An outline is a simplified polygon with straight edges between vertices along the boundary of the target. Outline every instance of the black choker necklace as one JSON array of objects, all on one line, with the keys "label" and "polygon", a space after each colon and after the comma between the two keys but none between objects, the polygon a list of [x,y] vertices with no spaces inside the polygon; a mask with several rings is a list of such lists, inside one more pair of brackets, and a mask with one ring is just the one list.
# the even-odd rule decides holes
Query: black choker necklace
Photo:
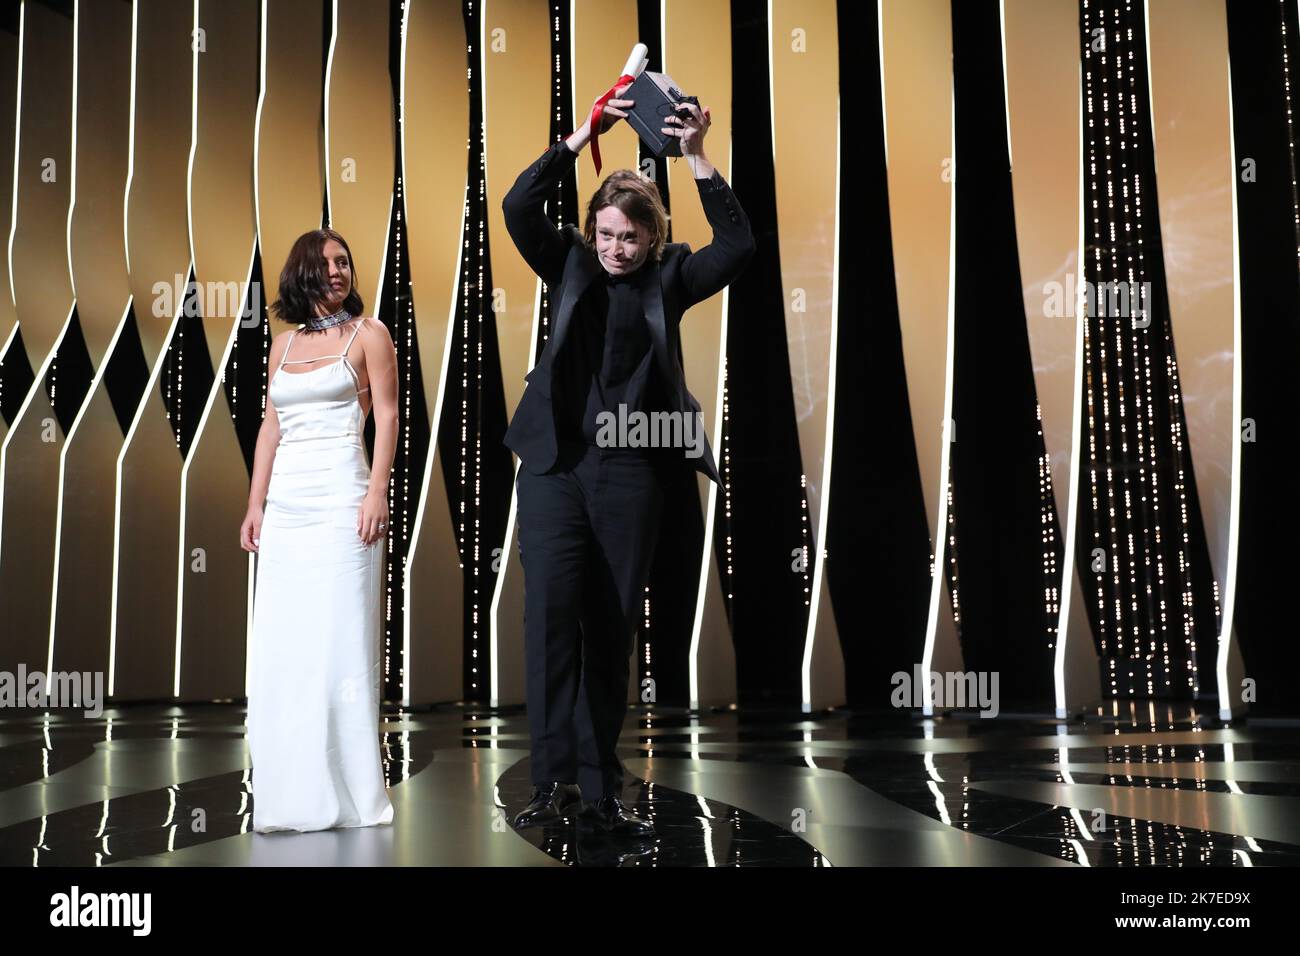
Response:
[{"label": "black choker necklace", "polygon": [[329,316],[312,316],[306,321],[306,326],[309,331],[318,331],[334,327],[350,321],[353,317],[345,308]]}]

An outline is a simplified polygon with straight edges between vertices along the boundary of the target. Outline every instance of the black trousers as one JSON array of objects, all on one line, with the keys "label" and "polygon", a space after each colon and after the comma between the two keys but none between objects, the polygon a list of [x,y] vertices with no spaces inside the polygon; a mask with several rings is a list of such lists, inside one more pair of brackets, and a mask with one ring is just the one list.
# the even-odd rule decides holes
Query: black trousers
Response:
[{"label": "black trousers", "polygon": [[533,783],[578,782],[585,800],[621,794],[623,771],[615,750],[627,708],[629,659],[642,615],[642,599],[651,564],[664,502],[664,484],[653,463],[638,450],[565,444],[556,465],[544,475],[534,475],[521,466],[516,482],[520,556],[524,574],[524,612],[527,708]]}]

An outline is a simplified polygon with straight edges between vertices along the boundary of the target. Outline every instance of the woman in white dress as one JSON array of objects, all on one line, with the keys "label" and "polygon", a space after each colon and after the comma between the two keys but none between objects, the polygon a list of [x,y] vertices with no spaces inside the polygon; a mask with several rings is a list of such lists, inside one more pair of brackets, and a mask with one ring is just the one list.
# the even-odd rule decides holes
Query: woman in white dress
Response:
[{"label": "woman in white dress", "polygon": [[[393,809],[386,790],[379,745],[379,652],[382,552],[388,521],[387,491],[397,436],[396,350],[384,324],[361,316],[364,306],[355,289],[350,251],[339,233],[320,228],[297,239],[280,277],[279,298],[270,308],[280,319],[303,326],[275,336],[269,353],[269,397],[256,448],[248,511],[241,528],[241,546],[258,554],[248,680],[247,737],[252,769],[254,831],[306,831],[392,823]],[[372,404],[375,417],[374,464],[368,467],[362,429]]]}]

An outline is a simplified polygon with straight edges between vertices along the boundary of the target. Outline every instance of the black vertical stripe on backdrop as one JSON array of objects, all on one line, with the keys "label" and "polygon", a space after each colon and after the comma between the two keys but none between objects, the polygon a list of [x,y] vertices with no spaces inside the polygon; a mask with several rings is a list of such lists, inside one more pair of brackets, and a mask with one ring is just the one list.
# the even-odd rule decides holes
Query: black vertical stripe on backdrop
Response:
[{"label": "black vertical stripe on backdrop", "polygon": [[[233,412],[236,432],[250,480],[254,463],[257,440],[265,414],[263,395],[271,373],[265,361],[271,337],[259,240],[255,246],[248,288],[241,309],[241,314],[235,342],[225,373],[225,391],[227,400]],[[284,323],[279,323],[281,328],[288,328]]]},{"label": "black vertical stripe on backdrop", "polygon": [[45,390],[64,438],[68,435],[79,411],[88,394],[94,371],[82,328],[78,311],[75,306],[67,328],[58,344],[55,357],[47,370],[45,378]]},{"label": "black vertical stripe on backdrop", "polygon": [[[387,328],[397,351],[398,430],[389,488],[390,515],[388,545],[385,551],[384,582],[393,601],[384,607],[386,660],[382,692],[387,701],[401,701],[403,687],[404,661],[405,584],[406,566],[430,443],[430,426],[421,368],[417,315],[418,303],[413,304],[404,181],[403,152],[398,142],[394,157],[393,200],[389,226],[384,279],[378,303],[370,310]],[[400,104],[402,0],[390,0],[389,72],[394,109]],[[370,461],[374,461],[375,423],[373,415],[366,416],[365,439]]]},{"label": "black vertical stripe on backdrop", "polygon": [[[26,396],[35,380],[35,371],[27,354],[20,329],[16,329],[6,348],[0,340],[0,349],[4,349],[0,359],[0,414],[8,425],[12,425]],[[10,34],[15,38],[15,49],[17,49],[21,8],[19,4],[9,3],[0,7],[0,30]],[[13,73],[3,77],[6,82],[17,83],[17,65],[15,56]]]},{"label": "black vertical stripe on backdrop", "polygon": [[[653,72],[663,72],[662,45],[662,6],[660,0],[637,0],[638,34],[639,41],[647,45],[647,63],[645,70]],[[671,210],[667,158],[657,158],[640,142],[638,149],[641,170],[652,169],[653,179],[659,189],[665,208]],[[672,222],[670,217],[668,228],[668,241],[672,241]],[[620,131],[620,135],[636,135],[629,130]],[[703,93],[695,93],[704,102],[708,102]],[[617,65],[610,68],[617,69]]]},{"label": "black vertical stripe on backdrop", "polygon": [[728,610],[735,644],[738,694],[741,705],[796,705],[801,698],[800,676],[807,618],[804,575],[792,566],[804,543],[802,520],[801,458],[796,429],[783,303],[772,147],[768,60],[768,26],[765,6],[732,0],[733,181],[736,194],[751,222],[757,249],[744,273],[730,287],[727,352],[729,411],[726,440],[730,457],[731,522],[727,520],[721,491],[713,541],[726,594],[728,562],[733,569]]},{"label": "black vertical stripe on backdrop", "polygon": [[856,710],[888,709],[892,673],[907,672],[922,658],[929,602],[931,545],[906,382],[893,258],[875,5],[842,0],[837,8],[840,67],[840,109],[841,161],[839,227],[837,372],[826,574],[845,663],[847,703]]},{"label": "black vertical stripe on backdrop", "polygon": [[[1282,57],[1281,20],[1285,17],[1290,65],[1300,65],[1295,6],[1289,2],[1227,5],[1235,148],[1241,307],[1242,417],[1255,422],[1255,441],[1243,441],[1241,457],[1239,561],[1236,582],[1235,630],[1244,659],[1246,676],[1256,682],[1257,697],[1249,712],[1276,715],[1300,713],[1300,694],[1294,677],[1300,670],[1300,650],[1282,598],[1292,590],[1291,553],[1300,531],[1300,513],[1287,502],[1300,462],[1294,435],[1294,392],[1296,356],[1300,356],[1300,289],[1297,284],[1297,255],[1293,155],[1289,143]],[[1298,92],[1295,69],[1291,71],[1293,105]]]},{"label": "black vertical stripe on backdrop", "polygon": [[[263,397],[268,385],[267,359],[272,336],[267,309],[268,303],[264,281],[260,237],[255,236],[248,285],[243,294],[236,337],[223,376],[224,389],[250,482],[256,451],[256,444],[265,412]],[[253,80],[258,97],[262,94],[262,60],[265,55],[264,45],[259,42]]]},{"label": "black vertical stripe on backdrop", "polygon": [[[634,669],[633,680],[639,682],[643,696],[647,689],[644,680],[653,680],[654,701],[681,705],[689,702],[689,655],[699,583],[701,554],[704,546],[704,515],[700,506],[696,481],[694,477],[672,485],[664,500],[664,513],[672,518],[661,523],[649,579],[649,608],[633,658]],[[660,5],[656,0],[638,0],[638,36],[647,46],[647,71],[662,72],[662,49]],[[639,143],[640,170],[651,172],[666,208],[672,210],[668,176],[668,158],[657,159]],[[689,377],[691,370],[717,362],[715,356],[683,353],[683,366]],[[718,91],[687,89],[706,105],[718,98]],[[694,188],[682,201],[698,203]],[[617,130],[618,136],[636,136],[630,128]],[[717,150],[724,137],[718,136],[712,149]],[[673,241],[671,215],[668,240]],[[677,157],[673,163],[685,163]]]},{"label": "black vertical stripe on backdrop", "polygon": [[[586,117],[575,118],[573,114],[571,86],[572,66],[570,55],[570,5],[560,0],[553,0],[550,4],[552,22],[550,63],[558,65],[552,86],[552,97],[549,134],[551,143],[567,138]],[[557,228],[566,222],[581,225],[585,211],[577,205],[576,165],[561,181],[547,205],[546,211],[549,219]],[[540,359],[548,341],[552,325],[554,303],[550,288],[542,282],[539,327],[533,363]],[[587,96],[587,91],[579,91],[578,102]],[[544,144],[538,144],[537,153],[541,153]],[[512,244],[508,252],[517,255]]]},{"label": "black vertical stripe on backdrop", "polygon": [[29,360],[21,332],[21,328],[16,328],[8,346],[0,360],[0,411],[3,415],[7,425],[11,426],[22,407],[22,403],[35,380],[35,372]]},{"label": "black vertical stripe on backdrop", "polygon": [[150,372],[141,341],[134,302],[132,303],[115,346],[106,360],[107,364],[104,371],[104,383],[118,423],[124,437],[130,428],[149,378]]},{"label": "black vertical stripe on backdrop", "polygon": [[202,413],[215,378],[202,316],[203,300],[192,269],[187,276],[180,307],[181,312],[167,346],[158,385],[182,459],[187,458]]},{"label": "black vertical stripe on backdrop", "polygon": [[[1097,410],[1108,403],[1112,422],[1118,419],[1122,381],[1130,425],[1128,452],[1123,451],[1116,428],[1111,430],[1111,460],[1105,460],[1107,438],[1100,410],[1092,430],[1085,412],[1081,443],[1076,554],[1088,616],[1101,663],[1102,694],[1109,696],[1186,699],[1194,695],[1188,681],[1193,657],[1199,672],[1199,697],[1213,697],[1217,607],[1177,372],[1167,363],[1176,360],[1164,263],[1147,77],[1144,9],[1096,3],[1079,11],[1085,86],[1091,68],[1095,109],[1102,115],[1102,97],[1111,95],[1113,105],[1135,103],[1137,127],[1121,133],[1112,126],[1112,140],[1137,138],[1124,168],[1115,160],[1116,177],[1142,184],[1141,248],[1136,245],[1138,220],[1126,223],[1120,198],[1111,212],[1104,186],[1105,126],[1084,126],[1083,159],[1086,171],[1095,156],[1098,176],[1085,175],[1084,209],[1094,210],[1098,223],[1086,218],[1083,280],[1097,284],[1129,280],[1128,272],[1112,269],[1108,230],[1114,224],[1119,262],[1141,256],[1146,269],[1133,280],[1151,282],[1150,327],[1134,330],[1129,317],[1104,317],[1109,381],[1101,383],[1102,316],[1088,316],[1089,358],[1094,374],[1091,386],[1085,374],[1083,401],[1091,387]],[[1135,428],[1139,413],[1146,429],[1146,407],[1136,402],[1136,393],[1146,389],[1133,368],[1132,345],[1149,344],[1153,422],[1146,437],[1154,443],[1156,462],[1152,472],[1148,452],[1139,459]],[[1085,59],[1098,27],[1104,27],[1110,55],[1123,57],[1134,86],[1101,83],[1101,54]],[[1180,567],[1179,550],[1183,538],[1177,484],[1180,465],[1184,474],[1187,518],[1186,567]],[[1154,501],[1141,501],[1140,482],[1144,469],[1159,494],[1161,539],[1157,541]],[[1102,607],[1097,607],[1098,576],[1091,570],[1096,546],[1106,551],[1106,571],[1101,577]],[[1094,442],[1097,456],[1095,475],[1100,507],[1093,509],[1089,447]],[[1121,371],[1115,357],[1117,320],[1126,364]],[[1168,650],[1150,643],[1159,641],[1162,614],[1167,617]],[[1131,516],[1125,514],[1125,487],[1133,488]],[[1111,485],[1117,505],[1113,520],[1107,510]],[[1184,437],[1181,460],[1174,441],[1178,432]],[[1128,541],[1136,553],[1130,580]],[[1189,592],[1193,603],[1185,619],[1184,594]],[[1105,243],[1096,262],[1097,234]],[[1150,546],[1150,564],[1144,563],[1143,550]],[[1163,561],[1163,580],[1155,567]]]},{"label": "black vertical stripe on backdrop", "polygon": [[[1051,709],[1053,701],[1054,638],[1044,596],[1043,513],[1038,465],[1045,449],[1037,421],[1035,381],[1022,295],[1005,108],[999,0],[960,0],[952,3],[956,193],[955,329],[953,406],[956,440],[950,445],[956,533],[959,550],[960,634],[965,670],[998,673],[1002,709]],[[1056,523],[1056,568],[1060,569],[1062,533]]]},{"label": "black vertical stripe on backdrop", "polygon": [[[486,701],[490,698],[489,671],[490,606],[499,570],[507,563],[501,547],[515,478],[511,452],[502,443],[507,423],[497,335],[492,304],[492,275],[488,247],[487,202],[501,200],[486,196],[482,172],[481,59],[479,45],[482,6],[469,0],[462,7],[467,41],[469,114],[468,185],[463,254],[452,346],[445,381],[444,413],[438,429],[439,457],[442,466],[452,527],[466,529],[460,547],[463,570],[463,688],[466,701]],[[475,444],[480,448],[481,483],[475,504]],[[466,403],[465,435],[462,445],[462,400]],[[538,16],[545,16],[548,8],[540,6]],[[508,235],[502,237],[512,255]],[[482,546],[474,553],[475,537]],[[463,464],[466,480],[460,479]]]},{"label": "black vertical stripe on backdrop", "polygon": [[[334,0],[321,0],[322,12],[321,59],[321,90],[326,90],[328,81],[329,52],[333,34],[333,10]],[[330,224],[329,189],[324,188],[322,198],[322,214],[321,223]],[[322,183],[327,183],[330,171],[327,165],[328,161],[322,148]],[[321,107],[321,132],[322,137],[326,122],[326,98],[322,94]],[[278,271],[275,275],[278,289]],[[276,264],[277,269],[283,264]]]}]

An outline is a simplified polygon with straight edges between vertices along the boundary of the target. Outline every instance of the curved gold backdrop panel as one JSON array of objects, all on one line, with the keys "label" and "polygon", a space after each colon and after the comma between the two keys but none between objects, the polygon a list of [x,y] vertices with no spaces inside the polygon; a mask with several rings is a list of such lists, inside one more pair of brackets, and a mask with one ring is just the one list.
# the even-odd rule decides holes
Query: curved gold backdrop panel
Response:
[{"label": "curved gold backdrop panel", "polygon": [[[324,191],[324,156],[322,44],[303,42],[304,37],[322,37],[324,11],[319,0],[262,0],[263,40],[262,87],[257,119],[255,154],[257,226],[263,277],[262,301],[268,306],[278,297],[279,276],[293,243],[301,234],[321,226]],[[291,327],[271,317],[271,336]]]},{"label": "curved gold backdrop panel", "polygon": [[886,0],[882,6],[882,69],[891,228],[902,343],[911,415],[932,545],[933,585],[927,628],[925,669],[941,671],[961,671],[961,657],[944,570],[946,558],[949,419],[951,415],[951,256],[955,179],[954,175],[951,14],[947,0]]},{"label": "curved gold backdrop panel", "polygon": [[1236,308],[1233,199],[1235,168],[1231,145],[1227,22],[1224,4],[1213,0],[1148,0],[1148,37],[1154,146],[1160,198],[1159,212],[1170,313],[1190,449],[1212,568],[1224,604],[1216,676],[1210,674],[1207,654],[1198,679],[1202,687],[1216,686],[1224,718],[1243,706],[1233,687],[1239,688],[1245,670],[1233,630],[1232,601],[1236,578],[1236,528],[1230,520],[1239,491],[1233,453],[1239,446],[1240,397],[1234,394]]},{"label": "curved gold backdrop panel", "polygon": [[416,0],[407,4],[402,61],[402,122],[403,180],[411,282],[420,347],[420,362],[432,438],[430,442],[406,567],[405,674],[403,697],[405,704],[460,700],[463,696],[463,573],[437,439],[445,404],[447,366],[455,328],[452,318],[457,313],[468,155],[465,142],[447,131],[468,129],[470,107],[465,96],[453,95],[465,85],[466,44],[461,0]]},{"label": "curved gold backdrop panel", "polygon": [[[5,623],[0,642],[0,668],[15,671],[18,664],[43,668],[48,655],[59,461],[65,440],[46,389],[46,378],[55,358],[54,351],[68,325],[73,304],[66,236],[71,181],[72,21],[39,4],[23,4],[19,39],[22,59],[18,93],[19,115],[14,194],[16,212],[10,247],[12,286],[22,339],[35,378],[0,450],[0,618]],[[57,388],[57,369],[52,376]]]},{"label": "curved gold backdrop panel", "polygon": [[[1065,538],[1056,630],[1056,704],[1059,716],[1100,701],[1099,667],[1085,608],[1080,574],[1092,572],[1077,565],[1074,541],[1077,507],[1078,417],[1082,415],[1082,319],[1073,296],[1080,279],[1082,172],[1079,11],[1076,0],[1006,0],[1003,19],[1006,87],[1015,220],[1025,314],[1045,451],[1049,457],[1055,508]],[[1064,299],[1065,315],[1051,303]]]},{"label": "curved gold backdrop panel", "polygon": [[130,295],[126,266],[123,206],[129,158],[131,9],[127,4],[104,4],[78,0],[75,22],[77,59],[73,199],[69,247],[78,318],[95,371],[90,390],[67,438],[60,470],[53,618],[50,638],[49,669],[107,673],[112,596],[114,478],[124,436],[106,386],[103,370],[127,320]]},{"label": "curved gold backdrop panel", "polygon": [[118,462],[113,616],[111,624],[109,694],[122,698],[158,698],[173,694],[181,469],[183,463],[159,385],[167,348],[176,328],[191,260],[188,209],[188,178],[192,112],[192,83],[175,80],[192,75],[193,6],[168,0],[136,0],[133,23],[135,58],[132,69],[131,161],[126,206],[126,240],[133,313],[151,372]]},{"label": "curved gold backdrop panel", "polygon": [[124,227],[124,199],[129,162],[131,7],[126,3],[103,4],[88,0],[78,0],[76,7],[76,69],[73,203],[68,236],[68,250],[79,321],[93,366],[100,367],[121,327],[130,292],[127,280]]},{"label": "curved gold backdrop panel", "polygon": [[824,571],[825,530],[828,516],[835,347],[835,278],[838,223],[838,148],[825,137],[826,130],[839,130],[838,99],[824,93],[839,88],[838,31],[835,0],[772,0],[770,45],[776,212],[780,228],[781,268],[792,392],[801,454],[805,497],[806,593],[809,615],[804,657],[803,701],[806,708],[842,705],[845,698],[844,662]]},{"label": "curved gold backdrop panel", "polygon": [[[491,253],[494,312],[507,420],[512,417],[523,390],[524,376],[532,365],[531,345],[540,339],[540,330],[535,330],[541,282],[514,248],[505,226],[501,202],[519,174],[549,146],[550,75],[550,28],[547,5],[529,0],[485,0],[482,10],[481,60],[489,242]],[[521,703],[524,698],[523,590],[522,569],[518,562],[513,489],[506,539],[500,543],[503,558],[492,605],[492,670],[490,698],[493,704]],[[609,68],[618,71],[621,62]]]},{"label": "curved gold backdrop panel", "polygon": [[[664,69],[684,90],[690,91],[709,107],[712,120],[705,151],[723,177],[737,190],[743,206],[745,184],[731,182],[732,64],[730,43],[720,43],[718,38],[731,36],[730,6],[724,3],[699,4],[684,0],[664,0]],[[727,705],[737,699],[735,650],[723,596],[722,580],[713,543],[718,504],[718,486],[697,472],[696,481],[705,520],[692,644],[689,662],[691,706]],[[679,329],[688,389],[699,401],[704,425],[716,455],[722,455],[722,373],[725,357],[729,289],[693,306],[683,318]],[[711,230],[701,206],[693,174],[683,159],[667,163],[672,201],[672,230],[674,242],[687,242],[694,251],[710,243]]]},{"label": "curved gold backdrop panel", "polygon": [[183,287],[190,264],[188,185],[192,111],[192,52],[193,8],[188,4],[162,0],[135,0],[133,22],[135,57],[132,67],[132,151],[126,208],[129,278],[141,340],[151,369],[171,338],[171,324],[180,310],[174,296],[160,300],[158,284]]},{"label": "curved gold backdrop panel", "polygon": [[334,41],[330,52],[326,88],[326,169],[330,225],[347,239],[354,263],[357,289],[364,299],[367,315],[377,316],[379,292],[382,286],[393,192],[396,139],[392,92],[388,67],[389,43],[388,5],[363,0],[335,0]]},{"label": "curved gold backdrop panel", "polygon": [[239,545],[239,528],[247,507],[249,474],[242,453],[224,380],[251,274],[256,228],[252,177],[256,121],[260,18],[257,0],[199,0],[196,57],[195,133],[189,190],[191,245],[208,352],[215,375],[181,476],[181,548],[179,556],[175,694],[188,699],[242,697],[245,685],[245,658],[251,561]]}]

